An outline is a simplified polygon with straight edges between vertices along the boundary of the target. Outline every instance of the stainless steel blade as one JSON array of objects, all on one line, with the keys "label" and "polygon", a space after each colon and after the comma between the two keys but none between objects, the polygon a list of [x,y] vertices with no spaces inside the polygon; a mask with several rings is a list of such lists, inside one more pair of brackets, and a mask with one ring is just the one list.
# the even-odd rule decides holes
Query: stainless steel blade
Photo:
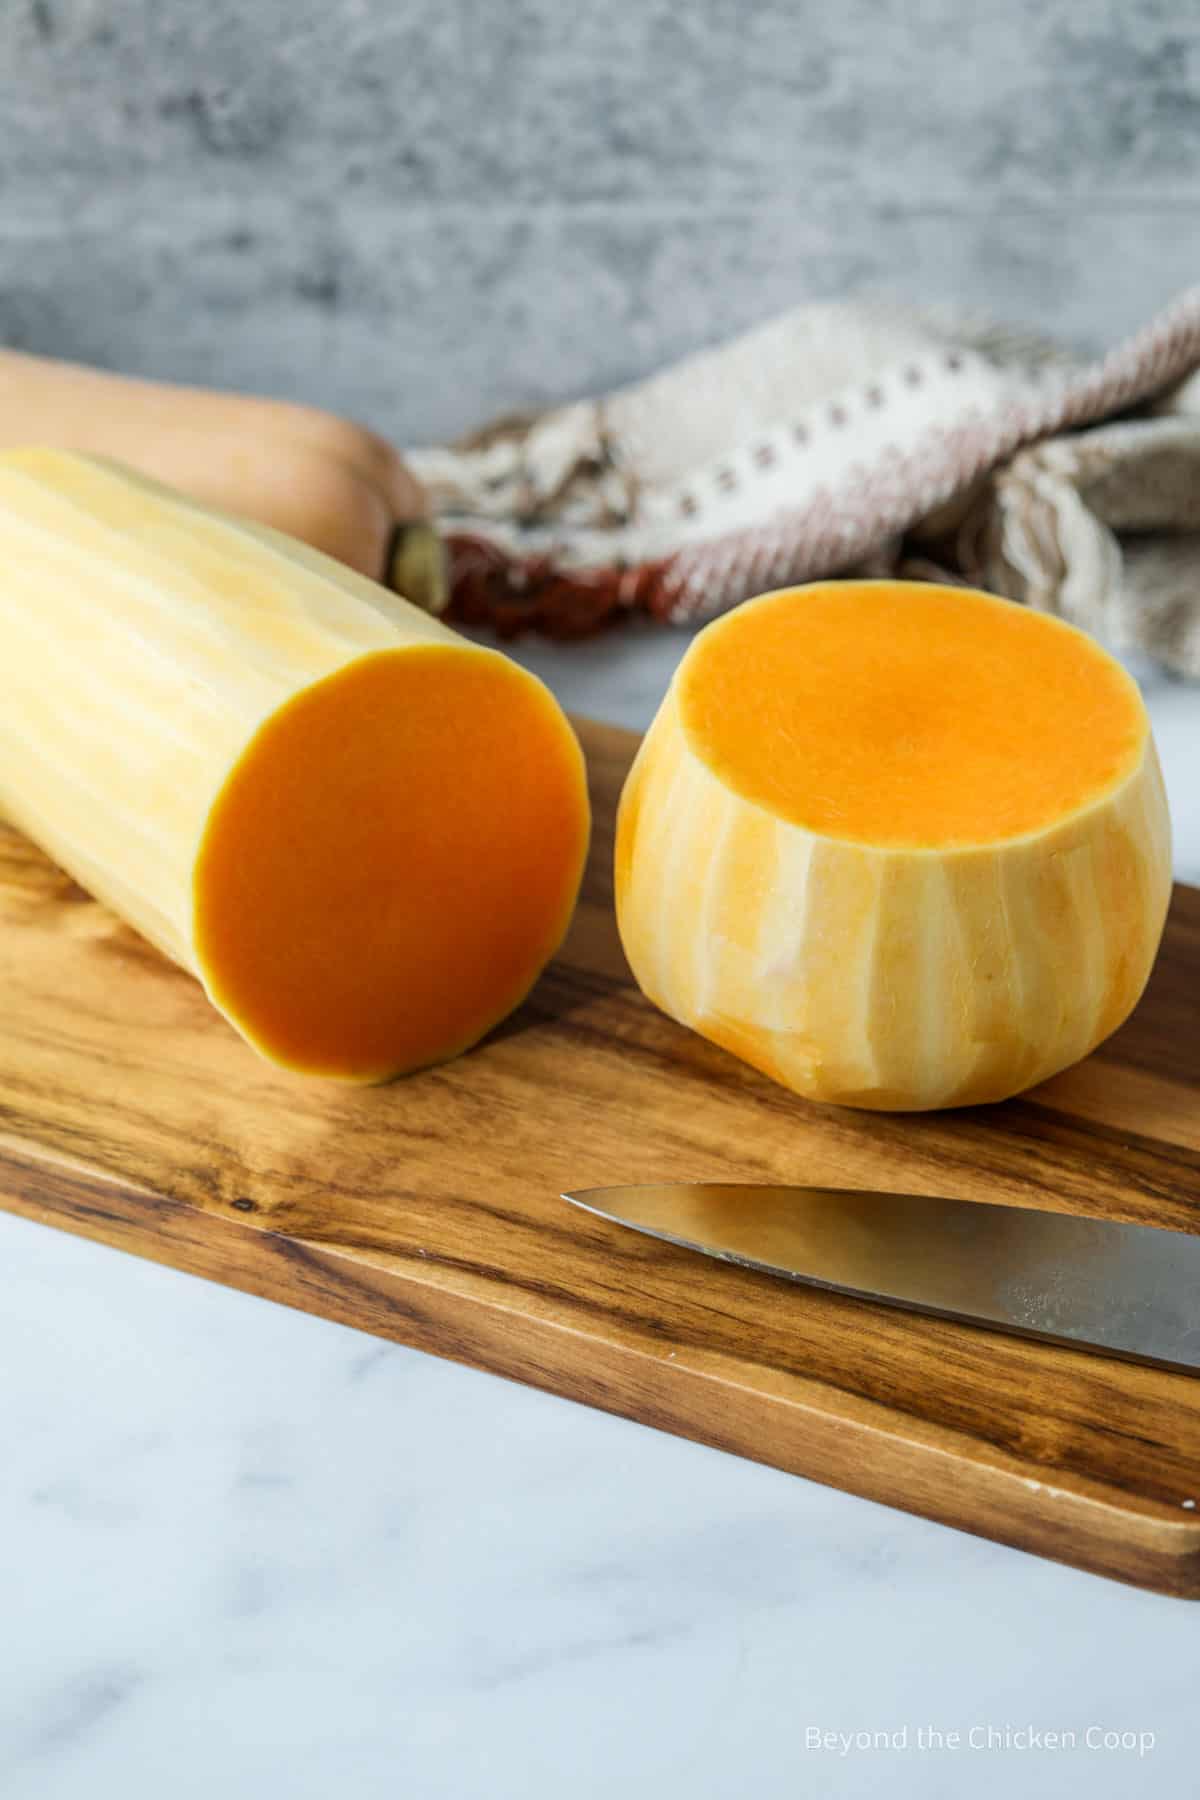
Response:
[{"label": "stainless steel blade", "polygon": [[682,1247],[794,1281],[901,1308],[1200,1374],[1200,1236],[1006,1205],[898,1193],[758,1185],[681,1184],[601,1188],[565,1194],[563,1198],[593,1214]]}]

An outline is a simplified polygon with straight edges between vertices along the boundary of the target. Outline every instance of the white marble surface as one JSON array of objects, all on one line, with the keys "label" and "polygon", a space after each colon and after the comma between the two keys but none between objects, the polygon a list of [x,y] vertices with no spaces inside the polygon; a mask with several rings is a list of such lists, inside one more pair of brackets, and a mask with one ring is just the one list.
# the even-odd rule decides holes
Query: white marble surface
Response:
[{"label": "white marble surface", "polygon": [[[1198,1610],[1129,1590],[0,1215],[0,1795],[5,1800],[211,1800],[332,1800],[560,1800],[834,1796],[1126,1796],[1196,1792]],[[683,640],[650,631],[528,654],[574,707],[636,725],[645,722]],[[1150,692],[1176,815],[1179,871],[1200,880],[1200,690],[1159,683]],[[1077,1748],[971,1746],[987,1729],[1076,1732]],[[807,1732],[907,1732],[907,1747],[808,1748]],[[962,1748],[917,1748],[926,1729],[962,1734]],[[1103,1733],[1130,1734],[1134,1748],[1103,1747]]]}]

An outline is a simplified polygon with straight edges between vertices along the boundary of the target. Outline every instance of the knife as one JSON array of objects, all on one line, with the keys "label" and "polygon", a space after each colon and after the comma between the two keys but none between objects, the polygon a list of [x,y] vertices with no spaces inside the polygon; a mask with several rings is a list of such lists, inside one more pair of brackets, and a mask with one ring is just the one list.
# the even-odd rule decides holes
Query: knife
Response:
[{"label": "knife", "polygon": [[1185,1372],[1200,1374],[1200,1235],[1000,1204],[910,1194],[788,1186],[678,1184],[596,1188],[561,1196],[591,1214],[683,1248],[807,1285],[886,1305]]}]

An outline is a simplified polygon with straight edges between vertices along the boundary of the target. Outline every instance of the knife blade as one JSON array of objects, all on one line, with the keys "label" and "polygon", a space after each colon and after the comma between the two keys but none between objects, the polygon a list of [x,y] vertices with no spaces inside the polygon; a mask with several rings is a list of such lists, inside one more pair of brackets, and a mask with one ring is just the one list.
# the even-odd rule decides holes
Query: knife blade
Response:
[{"label": "knife blade", "polygon": [[807,1285],[886,1305],[1194,1374],[1200,1373],[1200,1235],[996,1203],[888,1192],[745,1184],[666,1184],[581,1190],[561,1196],[584,1211],[682,1248]]}]

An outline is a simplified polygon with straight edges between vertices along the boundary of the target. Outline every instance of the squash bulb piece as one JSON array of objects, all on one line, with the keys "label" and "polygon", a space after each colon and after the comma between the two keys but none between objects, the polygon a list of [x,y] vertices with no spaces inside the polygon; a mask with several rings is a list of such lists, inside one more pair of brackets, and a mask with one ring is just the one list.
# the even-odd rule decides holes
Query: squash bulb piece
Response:
[{"label": "squash bulb piece", "polygon": [[830,582],[761,597],[710,625],[692,644],[633,766],[619,807],[615,893],[622,939],[637,981],[663,1010],[808,1098],[875,1109],[922,1109],[1000,1100],[1081,1059],[1125,1019],[1143,990],[1161,937],[1170,891],[1170,832],[1162,781],[1144,707],[1134,682],[1096,643],[1065,623],[984,594],[918,583]]}]

